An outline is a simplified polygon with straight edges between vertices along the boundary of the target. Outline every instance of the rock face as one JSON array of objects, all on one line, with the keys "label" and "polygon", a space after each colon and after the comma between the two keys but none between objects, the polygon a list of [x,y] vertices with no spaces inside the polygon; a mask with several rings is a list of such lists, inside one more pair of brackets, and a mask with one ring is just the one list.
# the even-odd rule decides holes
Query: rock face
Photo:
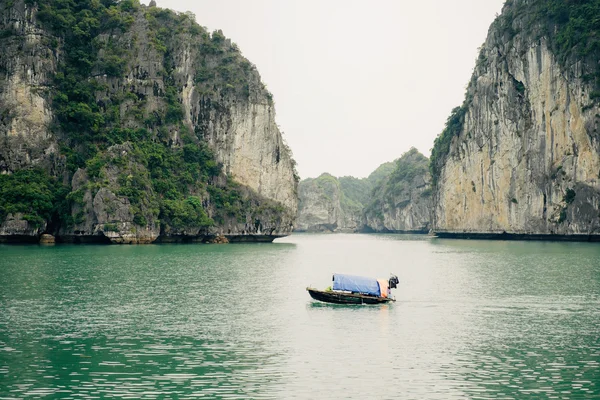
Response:
[{"label": "rock face", "polygon": [[[154,242],[160,236],[160,225],[156,222],[157,216],[152,210],[152,206],[156,207],[157,197],[153,191],[149,180],[148,171],[140,164],[133,161],[128,156],[133,150],[130,142],[123,145],[115,145],[108,149],[107,156],[110,161],[102,171],[106,183],[102,188],[97,189],[90,185],[90,178],[85,169],[78,169],[72,180],[71,205],[72,225],[63,226],[60,231],[60,236],[63,241],[74,242],[97,242],[108,241],[118,244],[141,244]],[[128,196],[115,194],[120,192],[127,183],[119,182],[121,176],[125,176],[127,181],[137,179],[145,182],[142,197],[135,208]],[[144,219],[145,223],[137,222]]]},{"label": "rock face", "polygon": [[429,231],[433,204],[432,199],[431,176],[428,169],[429,160],[413,148],[396,161],[396,169],[373,189],[370,202],[364,211],[364,225],[363,230],[378,232],[427,233]]},{"label": "rock face", "polygon": [[[463,106],[454,110],[445,131],[437,140],[434,149],[435,210],[434,230],[442,235],[465,234],[568,235],[596,235],[600,233],[600,156],[600,111],[593,79],[598,64],[598,51],[593,51],[583,58],[578,56],[580,49],[571,46],[572,52],[563,54],[557,51],[557,33],[564,28],[559,22],[527,20],[525,16],[536,15],[535,9],[543,4],[547,7],[572,7],[570,12],[580,6],[541,1],[515,0],[506,4],[503,13],[492,26],[480,54]],[[552,13],[541,13],[544,17]]]},{"label": "rock face", "polygon": [[[204,102],[200,100],[192,101],[197,107],[190,107],[188,122],[195,116],[200,118],[202,136],[213,146],[218,160],[223,163],[226,173],[240,183],[254,189],[261,195],[279,202],[291,211],[298,208],[298,197],[291,154],[284,142],[275,121],[275,112],[272,102],[266,98],[266,93],[257,94],[257,98],[250,102],[226,102],[223,110],[223,103]],[[189,98],[198,97],[197,93],[192,93]]]},{"label": "rock face", "polygon": [[299,186],[299,205],[296,231],[321,232],[354,232],[361,228],[361,219],[362,205],[352,200],[345,195],[337,178],[326,173],[314,179],[304,179]]},{"label": "rock face", "polygon": [[[71,4],[46,1],[0,0],[0,174],[10,175],[28,168],[48,180],[48,187],[57,187],[55,211],[36,212],[31,203],[12,203],[0,210],[1,235],[36,237],[44,233],[54,234],[58,241],[130,243],[148,243],[156,241],[206,241],[223,234],[231,240],[265,241],[292,233],[297,209],[297,175],[291,154],[276,124],[273,100],[255,68],[219,30],[211,34],[195,23],[193,15],[125,2],[82,3],[83,11]],[[27,223],[16,224],[15,209],[46,221],[33,230]],[[89,31],[80,34],[71,27],[83,17],[98,21],[81,26]]]},{"label": "rock face", "polygon": [[46,33],[36,22],[36,8],[28,6],[22,1],[10,2],[1,0],[0,8],[0,173],[10,172],[31,165],[41,165],[47,168],[52,167],[56,162],[58,147],[57,138],[48,130],[53,117],[49,98],[43,94],[52,83],[52,78],[56,70],[58,54],[49,47]]},{"label": "rock face", "polygon": [[37,226],[24,219],[23,214],[19,213],[14,214],[8,214],[3,222],[0,226],[0,242],[21,242],[19,241],[30,242],[35,241],[42,233],[46,227],[45,225],[41,226]]},{"label": "rock face", "polygon": [[55,237],[51,235],[47,234],[42,234],[39,241],[40,244],[47,244],[47,245],[51,244],[55,244]]}]

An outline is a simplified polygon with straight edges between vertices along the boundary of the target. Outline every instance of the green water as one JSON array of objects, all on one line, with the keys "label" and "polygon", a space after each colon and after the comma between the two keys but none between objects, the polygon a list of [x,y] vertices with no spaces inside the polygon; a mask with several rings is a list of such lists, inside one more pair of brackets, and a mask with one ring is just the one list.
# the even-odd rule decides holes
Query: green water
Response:
[{"label": "green water", "polygon": [[[127,246],[0,246],[0,398],[195,398],[260,399],[314,398],[351,399],[419,399],[600,398],[600,244],[576,243],[457,241],[403,235],[294,235],[272,244]],[[376,306],[339,306],[314,303],[305,291],[305,286],[328,287],[333,271],[383,277],[392,272],[400,277],[395,304]]]}]

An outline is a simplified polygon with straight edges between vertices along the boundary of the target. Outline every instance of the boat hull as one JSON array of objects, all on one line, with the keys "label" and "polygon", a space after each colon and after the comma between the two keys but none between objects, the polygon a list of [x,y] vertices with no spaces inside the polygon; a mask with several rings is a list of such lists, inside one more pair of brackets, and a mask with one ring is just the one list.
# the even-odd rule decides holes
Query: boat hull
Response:
[{"label": "boat hull", "polygon": [[323,291],[311,288],[307,288],[307,290],[313,299],[324,302],[338,304],[381,304],[395,301],[395,299],[364,295],[356,293],[350,293],[331,291]]}]

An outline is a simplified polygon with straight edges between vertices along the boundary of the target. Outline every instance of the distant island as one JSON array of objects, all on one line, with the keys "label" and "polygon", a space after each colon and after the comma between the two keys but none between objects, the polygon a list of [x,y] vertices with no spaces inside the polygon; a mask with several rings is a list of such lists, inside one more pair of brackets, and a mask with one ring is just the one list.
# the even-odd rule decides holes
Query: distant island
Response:
[{"label": "distant island", "polygon": [[302,180],[299,185],[299,202],[297,231],[320,232],[364,232],[427,233],[430,228],[430,212],[432,204],[432,195],[431,178],[428,168],[428,159],[413,148],[395,161],[383,164],[366,178],[360,179],[348,176],[337,178],[329,174],[323,174],[317,178]]}]

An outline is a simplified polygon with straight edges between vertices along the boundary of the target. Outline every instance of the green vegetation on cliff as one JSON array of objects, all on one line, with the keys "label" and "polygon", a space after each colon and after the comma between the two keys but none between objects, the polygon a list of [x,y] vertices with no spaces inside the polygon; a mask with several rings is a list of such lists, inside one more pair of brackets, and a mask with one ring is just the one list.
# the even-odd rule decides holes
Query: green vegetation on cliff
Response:
[{"label": "green vegetation on cliff", "polygon": [[453,109],[449,118],[447,119],[445,127],[441,134],[434,140],[434,144],[429,162],[429,170],[432,176],[434,186],[435,185],[445,161],[446,156],[449,152],[451,143],[453,138],[459,135],[463,127],[465,114],[467,110],[468,104],[466,101],[461,107],[457,107]]},{"label": "green vegetation on cliff", "polygon": [[[343,193],[341,191],[339,179],[335,177],[328,173],[322,173],[319,177],[315,178],[308,178],[300,182],[301,187],[313,186],[319,190],[321,195],[328,201],[333,201],[334,197],[343,197]],[[303,207],[302,197],[301,196],[299,208]]]},{"label": "green vegetation on cliff", "polygon": [[339,182],[341,191],[344,195],[344,197],[354,202],[359,204],[363,204],[369,196],[370,192],[372,188],[368,183],[367,179],[361,179],[350,176],[346,176],[337,178]]},{"label": "green vegetation on cliff", "polygon": [[396,195],[407,188],[407,185],[411,184],[415,177],[419,176],[423,176],[427,173],[428,159],[424,156],[415,148],[412,148],[397,160],[395,169],[389,176],[385,185],[386,187],[385,192],[392,195]]},{"label": "green vegetation on cliff", "polygon": [[[508,36],[509,40],[518,34],[524,34],[530,36],[534,42],[543,38],[547,40],[552,50],[563,68],[568,68],[575,61],[583,61],[587,68],[585,79],[595,81],[596,87],[600,90],[600,66],[597,62],[600,55],[600,0],[507,0],[502,14],[494,23],[494,27],[499,29]],[[595,98],[600,97],[600,91],[591,95]]]},{"label": "green vegetation on cliff", "polygon": [[8,214],[23,214],[23,218],[34,226],[38,227],[49,221],[53,214],[58,211],[61,201],[61,197],[67,196],[64,190],[58,182],[43,170],[39,169],[27,169],[18,171],[10,175],[0,175],[0,208],[0,221],[4,221]]},{"label": "green vegetation on cliff", "polygon": [[362,214],[364,207],[370,200],[373,187],[390,174],[395,166],[395,162],[389,162],[381,165],[366,178],[357,178],[350,176],[337,178],[327,173],[322,174],[317,178],[300,181],[298,193],[299,197],[298,230],[335,230],[348,231],[359,230],[361,226]]},{"label": "green vegetation on cliff", "polygon": [[[371,214],[376,216],[381,219],[385,208],[404,207],[410,202],[410,193],[414,188],[415,183],[415,178],[421,178],[424,186],[427,182],[429,160],[424,156],[415,148],[411,148],[408,152],[404,153],[395,163],[395,168],[389,175],[373,188],[371,195],[371,200],[365,208],[365,214]],[[430,196],[430,191],[426,191],[421,195]]]},{"label": "green vegetation on cliff", "polygon": [[[57,50],[61,46],[64,56],[58,66],[51,95],[53,99],[53,108],[59,124],[59,128],[65,139],[62,151],[67,155],[68,168],[73,172],[78,168],[84,167],[87,160],[94,157],[98,151],[112,144],[133,139],[146,139],[150,134],[146,130],[121,129],[119,106],[123,99],[114,98],[109,102],[98,102],[97,97],[99,92],[108,90],[104,85],[91,77],[105,74],[110,77],[121,77],[125,72],[127,61],[126,51],[118,45],[112,35],[122,35],[134,22],[134,12],[138,10],[139,3],[131,0],[121,1],[102,1],[86,0],[75,2],[68,0],[26,0],[31,4],[37,4],[39,8],[37,16],[41,24],[58,39],[51,39],[49,44]],[[105,43],[98,39],[101,34],[110,34],[112,38]]]},{"label": "green vegetation on cliff", "polygon": [[[53,82],[46,94],[55,117],[51,129],[60,144],[60,153],[66,161],[65,170],[53,170],[54,177],[40,169],[24,169],[0,178],[0,223],[11,213],[24,213],[26,219],[39,225],[45,221],[56,220],[66,229],[82,222],[81,211],[72,216],[72,205],[84,206],[83,193],[89,191],[93,196],[104,187],[129,201],[135,224],[142,227],[159,223],[165,232],[190,227],[204,228],[228,221],[244,222],[258,213],[266,213],[272,216],[285,211],[279,204],[263,198],[225,176],[212,149],[205,143],[204,132],[214,110],[220,111],[226,101],[249,100],[252,85],[272,104],[271,96],[257,79],[254,67],[220,31],[211,34],[196,23],[192,14],[139,5],[139,0],[25,0],[26,5],[37,7],[34,17],[48,35],[42,39],[44,44],[60,55]],[[199,115],[193,125],[185,120],[182,89],[188,85],[176,75],[177,56],[185,45],[193,46],[193,84],[206,114]],[[85,170],[86,184],[76,189],[56,183],[69,181],[79,169]],[[159,62],[140,69],[139,62],[142,53]],[[158,77],[148,77],[149,70],[155,69]],[[124,154],[113,154],[116,147]]]},{"label": "green vegetation on cliff", "polygon": [[336,191],[340,191],[340,199],[342,206],[349,211],[355,211],[364,207],[370,201],[373,189],[391,174],[396,167],[396,162],[388,162],[381,165],[366,178],[356,178],[352,176],[346,176],[337,178],[327,173],[325,173],[314,179],[309,178],[301,182],[302,186],[312,182],[317,185],[330,194]]},{"label": "green vegetation on cliff", "polygon": [[[302,180],[299,187],[300,204],[298,218],[299,229],[309,231],[327,230],[332,231],[378,231],[382,232],[399,231],[424,232],[429,225],[431,190],[428,168],[428,159],[413,148],[396,161],[383,164],[366,178],[360,179],[349,176],[337,178],[329,174],[323,174],[317,178]],[[410,202],[414,202],[413,207],[407,207]]]},{"label": "green vegetation on cliff", "polygon": [[377,185],[384,179],[395,169],[395,162],[388,162],[381,165],[366,178],[361,178],[361,179],[350,176],[339,177],[340,185],[345,197],[357,203],[362,207],[369,202],[372,190]]}]

